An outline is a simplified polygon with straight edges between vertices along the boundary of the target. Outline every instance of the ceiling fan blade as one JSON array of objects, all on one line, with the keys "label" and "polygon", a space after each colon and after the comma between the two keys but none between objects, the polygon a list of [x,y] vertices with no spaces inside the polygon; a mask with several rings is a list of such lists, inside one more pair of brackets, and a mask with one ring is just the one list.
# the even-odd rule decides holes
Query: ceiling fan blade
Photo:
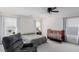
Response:
[{"label": "ceiling fan blade", "polygon": [[50,7],[47,9],[48,13],[52,12],[56,12],[56,13],[60,11],[56,10],[54,10],[58,7],[54,7],[52,8]]},{"label": "ceiling fan blade", "polygon": [[56,8],[57,7],[53,7],[52,10],[55,10]]}]

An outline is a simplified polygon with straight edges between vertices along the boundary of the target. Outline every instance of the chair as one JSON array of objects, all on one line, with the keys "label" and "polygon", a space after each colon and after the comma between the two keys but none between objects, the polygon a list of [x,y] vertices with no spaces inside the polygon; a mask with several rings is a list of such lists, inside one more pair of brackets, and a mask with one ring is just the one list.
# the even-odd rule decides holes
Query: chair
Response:
[{"label": "chair", "polygon": [[36,52],[37,51],[37,47],[34,47],[32,43],[26,44],[28,43],[25,44],[24,45],[21,37],[21,34],[19,32],[18,34],[9,36],[3,38],[2,42],[4,47],[5,52]]}]

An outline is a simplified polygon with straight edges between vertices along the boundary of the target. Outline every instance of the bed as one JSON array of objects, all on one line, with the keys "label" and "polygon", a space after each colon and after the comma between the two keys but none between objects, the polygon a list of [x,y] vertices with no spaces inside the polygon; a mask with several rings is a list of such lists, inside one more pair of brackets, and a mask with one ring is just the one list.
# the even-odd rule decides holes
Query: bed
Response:
[{"label": "bed", "polygon": [[33,34],[31,35],[22,35],[23,41],[25,43],[33,43],[35,47],[36,45],[36,47],[42,44],[47,42],[47,40],[45,36]]}]

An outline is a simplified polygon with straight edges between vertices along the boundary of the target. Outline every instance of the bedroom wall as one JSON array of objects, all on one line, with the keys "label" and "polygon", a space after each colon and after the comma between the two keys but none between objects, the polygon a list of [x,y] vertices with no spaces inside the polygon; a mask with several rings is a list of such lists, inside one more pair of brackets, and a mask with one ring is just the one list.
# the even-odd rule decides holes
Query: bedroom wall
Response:
[{"label": "bedroom wall", "polygon": [[[50,15],[46,16],[48,15],[44,16],[42,22],[43,22],[42,29],[43,27],[42,31],[44,36],[45,34],[45,37],[47,33],[47,29],[50,29],[48,28],[55,30],[62,30],[63,26],[62,23],[63,25],[62,18]],[[59,21],[59,19],[60,19],[60,20]]]},{"label": "bedroom wall", "polygon": [[[42,31],[45,36],[48,28],[59,30],[62,30],[63,28],[63,17],[77,16],[79,16],[79,8],[75,7],[76,8],[71,7],[73,8],[63,7],[58,7],[58,10],[61,12],[57,13],[53,13],[49,14],[47,12],[47,7],[45,7],[41,8],[43,7],[39,8],[35,7],[36,8],[31,7],[33,8],[28,7],[30,8],[25,7],[27,8],[20,8],[19,7],[17,8],[18,7],[14,8],[5,7],[7,8],[1,7],[0,6],[0,11],[2,15],[7,15],[12,16],[10,15],[14,16],[13,15],[15,16],[20,15],[30,16],[29,18],[32,20],[33,19],[39,20],[40,18],[42,21],[42,25],[43,23],[42,28],[43,28]],[[23,29],[24,33],[26,28]],[[30,15],[31,15],[35,18],[32,18]],[[26,23],[22,24],[25,26]],[[23,30],[18,29],[20,30],[18,32]],[[20,26],[17,27],[20,28]],[[19,20],[18,23],[20,20],[19,18]],[[28,18],[27,16],[26,20],[27,18]],[[20,25],[19,23],[18,25]],[[37,17],[37,18],[36,19],[36,17]],[[38,17],[39,17],[39,18],[38,19]],[[26,22],[27,22],[28,21],[26,21]],[[30,23],[29,22],[29,24],[30,24]],[[32,26],[32,28],[33,28],[33,27]]]},{"label": "bedroom wall", "polygon": [[[18,21],[17,22],[18,28],[18,32],[24,33],[35,32],[35,26],[34,19],[37,20],[39,19],[37,19],[38,17],[39,16],[43,13],[44,14],[46,12],[44,6],[43,8],[39,7],[41,8],[37,7],[7,7],[3,8],[5,7],[0,7],[0,9],[1,15],[12,16],[17,16]],[[33,17],[32,18],[32,16],[33,16]]]},{"label": "bedroom wall", "polygon": [[43,30],[41,31],[43,31],[43,35],[46,35],[47,33],[47,29],[52,28],[50,29],[61,30],[63,29],[63,18],[66,17],[79,16],[79,8],[74,7],[76,8],[69,7],[71,8],[67,7],[62,7],[64,8],[60,7],[57,9],[61,12],[57,13],[53,13],[47,14],[49,13],[44,14],[42,18],[43,22],[43,27],[42,25]]}]

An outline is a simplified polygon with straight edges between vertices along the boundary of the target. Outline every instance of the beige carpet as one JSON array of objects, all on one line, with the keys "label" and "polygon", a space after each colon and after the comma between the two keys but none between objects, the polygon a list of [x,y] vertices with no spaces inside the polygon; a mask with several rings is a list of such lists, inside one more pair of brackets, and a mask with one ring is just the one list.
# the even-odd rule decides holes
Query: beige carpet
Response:
[{"label": "beige carpet", "polygon": [[38,51],[41,52],[79,52],[79,45],[71,44],[72,43],[68,43],[62,42],[64,43],[59,43],[54,41],[48,40],[48,43],[43,44],[38,47]]}]

